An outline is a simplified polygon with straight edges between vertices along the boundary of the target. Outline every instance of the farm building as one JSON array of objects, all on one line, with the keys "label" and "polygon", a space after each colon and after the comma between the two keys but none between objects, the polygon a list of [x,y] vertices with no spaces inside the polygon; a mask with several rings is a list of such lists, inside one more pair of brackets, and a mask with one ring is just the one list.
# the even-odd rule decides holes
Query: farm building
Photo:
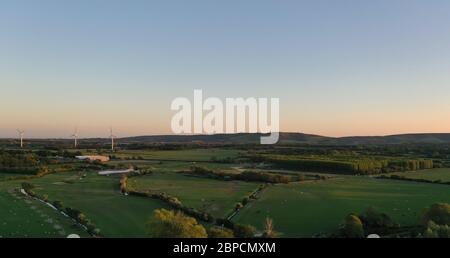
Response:
[{"label": "farm building", "polygon": [[106,156],[94,155],[90,155],[92,156],[76,156],[76,158],[80,160],[95,161],[106,162],[110,160],[110,158]]}]

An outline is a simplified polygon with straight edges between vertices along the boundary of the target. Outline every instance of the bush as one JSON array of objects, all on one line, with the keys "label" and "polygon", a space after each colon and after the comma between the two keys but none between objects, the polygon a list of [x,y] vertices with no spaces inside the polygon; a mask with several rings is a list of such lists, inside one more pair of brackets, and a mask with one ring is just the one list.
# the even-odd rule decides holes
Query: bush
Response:
[{"label": "bush", "polygon": [[53,206],[59,210],[62,210],[63,208],[63,203],[60,201],[54,201],[53,204]]},{"label": "bush", "polygon": [[235,225],[233,230],[235,237],[240,238],[252,238],[254,237],[256,233],[256,229],[252,226],[250,225],[246,225],[239,224]]},{"label": "bush", "polygon": [[217,227],[218,226],[214,226],[210,228],[208,232],[208,236],[211,238],[233,238],[234,236],[233,231],[229,229],[225,228]]},{"label": "bush", "polygon": [[424,237],[429,238],[450,238],[450,226],[446,225],[439,225],[433,222],[434,221],[429,221],[426,229],[424,233]]},{"label": "bush", "polygon": [[21,185],[24,190],[27,191],[32,189],[36,187],[32,184],[27,182],[23,182]]},{"label": "bush", "polygon": [[148,232],[152,237],[163,238],[206,238],[207,234],[205,229],[202,225],[197,223],[196,219],[185,215],[183,213],[179,212],[170,211],[165,209],[158,209],[154,211],[153,216],[149,219],[147,224]]},{"label": "bush", "polygon": [[354,214],[351,214],[346,217],[344,226],[342,230],[343,234],[344,237],[351,238],[363,238],[364,236],[364,231],[362,222],[358,216]]},{"label": "bush", "polygon": [[422,221],[423,225],[427,226],[430,221],[432,221],[438,225],[450,225],[450,204],[446,203],[435,203],[437,204],[433,204],[430,208],[426,209],[422,217]]},{"label": "bush", "polygon": [[359,215],[359,217],[363,224],[365,232],[369,233],[373,233],[382,234],[386,233],[389,229],[397,226],[393,221],[387,214],[379,212],[372,207],[371,207],[367,209],[363,212],[363,213]]}]

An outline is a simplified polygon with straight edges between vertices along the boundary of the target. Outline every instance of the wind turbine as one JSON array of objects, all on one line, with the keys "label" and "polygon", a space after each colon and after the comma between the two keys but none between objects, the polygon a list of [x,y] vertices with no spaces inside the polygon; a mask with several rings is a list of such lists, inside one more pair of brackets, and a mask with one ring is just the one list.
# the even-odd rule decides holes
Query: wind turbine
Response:
[{"label": "wind turbine", "polygon": [[78,135],[79,137],[78,132],[78,128],[76,127],[74,132],[75,133],[71,135],[74,139],[74,146],[76,150],[78,143]]},{"label": "wind turbine", "polygon": [[111,150],[113,153],[114,149],[114,138],[117,137],[113,134],[113,130],[111,126],[110,128],[110,132],[111,144]]},{"label": "wind turbine", "polygon": [[23,137],[25,132],[23,130],[17,129],[18,134],[19,132],[20,142],[20,147],[23,148]]}]

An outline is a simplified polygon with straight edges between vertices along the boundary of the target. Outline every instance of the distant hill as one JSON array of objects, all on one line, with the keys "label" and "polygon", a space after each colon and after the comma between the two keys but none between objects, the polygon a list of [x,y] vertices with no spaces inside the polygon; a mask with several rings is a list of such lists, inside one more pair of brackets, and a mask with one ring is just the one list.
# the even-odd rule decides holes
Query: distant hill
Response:
[{"label": "distant hill", "polygon": [[[430,134],[408,134],[384,136],[369,136],[337,137],[330,137],[300,133],[284,133],[280,133],[279,144],[300,144],[323,145],[351,145],[392,144],[435,144],[450,143],[450,133]],[[241,144],[259,143],[260,138],[264,134],[257,133],[253,134],[245,133],[241,133],[237,134],[226,134],[204,135],[168,135],[146,136],[129,137],[120,139],[122,142],[133,143],[133,142],[148,143],[164,142],[165,143],[190,143],[194,142],[205,143],[218,143]]]}]

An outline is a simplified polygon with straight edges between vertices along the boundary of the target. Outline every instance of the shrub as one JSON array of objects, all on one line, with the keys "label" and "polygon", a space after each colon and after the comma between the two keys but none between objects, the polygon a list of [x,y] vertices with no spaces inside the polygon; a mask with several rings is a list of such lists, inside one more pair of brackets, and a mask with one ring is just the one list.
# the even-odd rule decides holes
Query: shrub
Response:
[{"label": "shrub", "polygon": [[433,204],[430,208],[426,209],[422,217],[422,221],[423,225],[427,226],[430,221],[432,221],[437,224],[440,225],[450,225],[450,204],[446,203],[435,203],[437,204]]},{"label": "shrub", "polygon": [[363,213],[359,215],[359,217],[362,222],[364,226],[364,230],[369,233],[374,233],[381,234],[386,233],[386,231],[390,228],[397,226],[390,217],[386,214],[378,211],[372,207],[371,207],[367,209],[363,212]]},{"label": "shrub", "polygon": [[215,226],[212,226],[208,231],[208,236],[211,238],[233,238],[234,236],[233,231],[227,228],[223,228]]},{"label": "shrub", "polygon": [[450,238],[450,226],[446,225],[439,225],[433,222],[434,221],[429,221],[427,225],[427,227],[424,233],[424,237],[429,238]]},{"label": "shrub", "polygon": [[147,224],[148,232],[152,237],[165,238],[206,238],[207,234],[205,229],[202,225],[197,223],[196,219],[185,215],[183,213],[179,212],[170,211],[165,209],[158,209],[154,211],[153,216],[149,219]]},{"label": "shrub", "polygon": [[363,238],[364,236],[364,232],[363,225],[360,219],[357,215],[353,214],[351,214],[346,217],[344,226],[342,230],[343,231],[343,235],[344,237],[353,238]]},{"label": "shrub", "polygon": [[53,204],[53,206],[59,210],[63,209],[63,203],[60,201],[54,201]]},{"label": "shrub", "polygon": [[252,238],[255,236],[256,230],[253,226],[249,225],[246,225],[238,224],[236,225],[235,225],[233,230],[235,237],[242,238]]}]

